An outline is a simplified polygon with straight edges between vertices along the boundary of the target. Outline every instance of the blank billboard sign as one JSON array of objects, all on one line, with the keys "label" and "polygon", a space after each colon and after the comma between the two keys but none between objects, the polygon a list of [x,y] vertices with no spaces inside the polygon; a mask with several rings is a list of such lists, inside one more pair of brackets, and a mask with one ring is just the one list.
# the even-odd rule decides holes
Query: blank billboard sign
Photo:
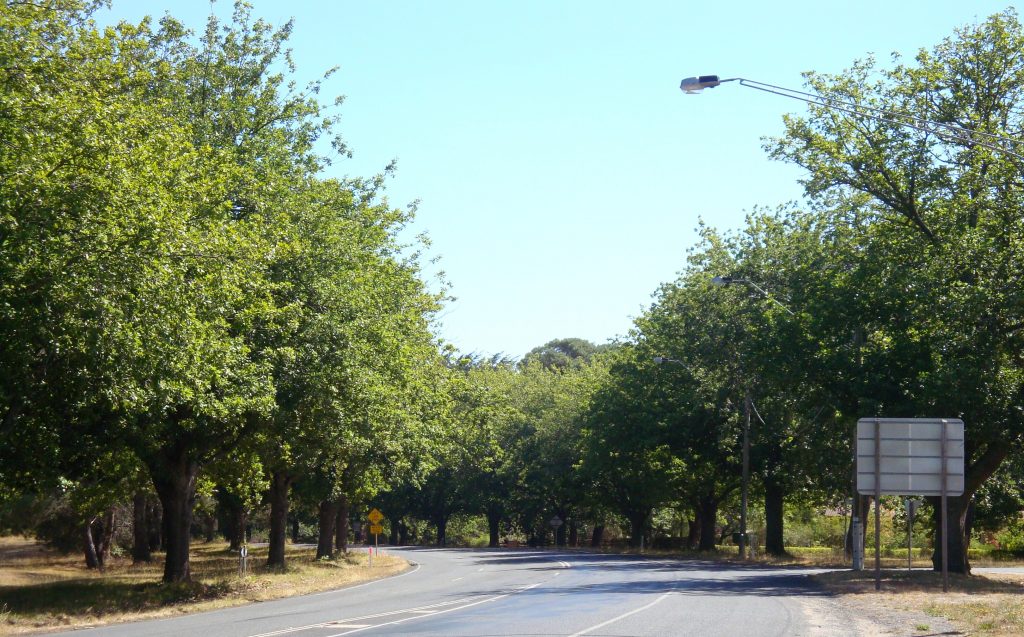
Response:
[{"label": "blank billboard sign", "polygon": [[945,495],[962,495],[964,488],[964,422],[958,419],[916,418],[861,418],[857,424],[857,492],[869,495],[876,493],[876,475],[882,494],[938,496],[943,494],[943,480],[945,480]]}]

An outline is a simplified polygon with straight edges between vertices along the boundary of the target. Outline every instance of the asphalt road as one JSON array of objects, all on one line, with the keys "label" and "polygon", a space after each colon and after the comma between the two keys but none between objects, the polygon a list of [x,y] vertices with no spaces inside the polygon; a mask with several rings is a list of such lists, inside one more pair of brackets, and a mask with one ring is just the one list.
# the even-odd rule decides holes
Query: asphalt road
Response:
[{"label": "asphalt road", "polygon": [[777,569],[707,562],[646,559],[637,557],[521,550],[451,550],[404,548],[388,550],[416,564],[413,569],[399,576],[341,590],[168,619],[119,625],[75,632],[78,636],[201,637],[322,637],[398,635],[486,636],[496,635],[623,636],[644,635],[763,636],[857,635],[856,622],[826,595],[811,586],[806,578],[810,569]]}]

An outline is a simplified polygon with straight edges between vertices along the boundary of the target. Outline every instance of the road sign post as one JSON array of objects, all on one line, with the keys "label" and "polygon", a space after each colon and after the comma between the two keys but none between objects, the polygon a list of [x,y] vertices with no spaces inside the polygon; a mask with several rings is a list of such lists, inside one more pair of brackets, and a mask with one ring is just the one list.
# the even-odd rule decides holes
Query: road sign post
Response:
[{"label": "road sign post", "polygon": [[379,547],[378,538],[379,534],[383,532],[383,529],[380,523],[384,518],[384,516],[378,509],[373,508],[367,516],[371,523],[368,531],[374,535],[374,545],[370,552],[370,566],[372,566],[372,559],[373,553],[378,551]]},{"label": "road sign post", "polygon": [[554,540],[556,547],[558,544],[558,530],[564,523],[562,519],[556,514],[549,520],[549,524],[552,528],[555,536]]},{"label": "road sign post", "polygon": [[239,577],[244,578],[247,573],[247,556],[248,554],[247,547],[244,543],[240,549],[239,554],[240,558],[239,565]]},{"label": "road sign post", "polygon": [[939,496],[941,505],[939,537],[941,542],[943,592],[948,591],[948,548],[947,499],[949,495],[961,495],[964,490],[964,422],[958,419],[916,418],[861,418],[857,424],[857,489],[859,493],[873,495],[875,502],[876,590],[880,590],[880,498],[882,494]]}]

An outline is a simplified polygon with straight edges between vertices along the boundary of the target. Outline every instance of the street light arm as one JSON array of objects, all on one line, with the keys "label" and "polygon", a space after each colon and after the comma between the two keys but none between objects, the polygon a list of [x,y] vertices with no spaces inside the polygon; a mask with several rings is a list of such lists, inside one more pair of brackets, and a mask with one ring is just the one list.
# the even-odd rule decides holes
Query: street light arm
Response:
[{"label": "street light arm", "polygon": [[736,278],[729,276],[714,276],[711,281],[713,285],[726,286],[734,284],[744,284],[753,288],[765,298],[771,301],[793,316],[796,314],[787,306],[776,299],[764,289],[751,280]]},{"label": "street light arm", "polygon": [[[881,109],[832,98],[828,98],[818,94],[783,87],[740,77],[724,79],[719,79],[715,76],[701,76],[684,80],[698,80],[692,84],[679,87],[687,93],[695,93],[705,88],[711,88],[726,82],[737,81],[742,86],[838,111],[851,115],[870,118],[879,121],[935,135],[941,138],[951,138],[969,145],[978,146],[1024,160],[1024,155],[1007,146],[1021,143],[1020,140],[984,132],[971,130],[951,124],[928,120],[908,114],[898,114],[894,117],[891,112]],[[699,82],[705,78],[715,78],[713,82]]]},{"label": "street light arm", "polygon": [[821,96],[821,95],[778,86],[743,78],[734,78],[743,86],[853,115],[865,117],[942,137],[952,137],[967,144],[979,146],[1007,154],[1019,159],[1024,159],[1024,155],[997,144],[1002,143],[1017,144],[1018,140],[984,132],[970,130],[951,124],[928,120],[908,114],[902,115],[911,121],[894,118],[886,110]]},{"label": "street light arm", "polygon": [[666,357],[662,356],[653,356],[653,362],[657,365],[663,365],[669,363],[683,365],[683,361],[676,359]]},{"label": "street light arm", "polygon": [[765,290],[752,281],[743,279],[733,279],[734,282],[743,283],[755,289],[765,298],[771,301],[780,307],[792,316],[796,314],[787,306],[779,301]]}]

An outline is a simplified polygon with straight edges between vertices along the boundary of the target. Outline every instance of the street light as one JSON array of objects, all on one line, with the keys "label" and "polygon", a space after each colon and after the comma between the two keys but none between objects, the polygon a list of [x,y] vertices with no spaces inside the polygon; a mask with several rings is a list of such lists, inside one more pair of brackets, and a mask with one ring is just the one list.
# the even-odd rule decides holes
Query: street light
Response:
[{"label": "street light", "polygon": [[661,365],[666,363],[683,364],[680,360],[659,356],[653,357],[653,362],[658,365]]},{"label": "street light", "polygon": [[[969,129],[950,124],[921,118],[908,113],[898,113],[821,95],[792,89],[740,77],[722,79],[714,75],[683,78],[679,89],[688,94],[696,94],[706,88],[713,88],[727,82],[738,82],[741,86],[800,101],[810,105],[891,124],[897,126],[935,135],[944,141],[951,140],[965,145],[982,147],[1024,161],[1024,155],[1014,150],[1023,140]],[[793,315],[792,311],[751,281],[724,276],[717,276],[712,279],[713,285],[726,286],[737,282],[749,285]],[[851,526],[856,524],[856,516],[852,515]],[[857,494],[855,473],[853,494]],[[854,557],[854,569],[858,568]]]},{"label": "street light", "polygon": [[1024,160],[1024,156],[1007,146],[1021,143],[1020,140],[994,134],[968,129],[951,124],[924,119],[908,113],[903,114],[846,101],[739,77],[721,79],[716,74],[684,78],[680,85],[680,89],[687,94],[696,94],[706,88],[713,88],[728,82],[737,82],[742,86],[849,114],[864,117],[923,132],[933,134],[944,139],[951,139],[972,146],[977,146],[1003,153],[1018,159]]},{"label": "street light", "polygon": [[[739,552],[741,560],[745,557],[747,540],[746,523],[748,504],[749,482],[749,457],[750,445],[749,436],[752,407],[752,401],[748,387],[745,393],[744,402],[744,409],[745,413],[743,435],[742,462],[742,485],[740,531],[740,545]],[[765,290],[754,282],[747,279],[737,278],[730,276],[715,276],[710,280],[713,285],[725,287],[730,285],[739,284],[746,285],[754,289],[764,297],[772,301],[791,315],[795,315],[791,309],[773,297]]]},{"label": "street light", "polygon": [[[694,94],[699,92],[705,88],[713,88],[717,86],[722,82],[717,75],[707,75],[705,76],[691,77],[683,79],[679,88],[689,94]],[[728,82],[733,80],[724,80]]]}]

